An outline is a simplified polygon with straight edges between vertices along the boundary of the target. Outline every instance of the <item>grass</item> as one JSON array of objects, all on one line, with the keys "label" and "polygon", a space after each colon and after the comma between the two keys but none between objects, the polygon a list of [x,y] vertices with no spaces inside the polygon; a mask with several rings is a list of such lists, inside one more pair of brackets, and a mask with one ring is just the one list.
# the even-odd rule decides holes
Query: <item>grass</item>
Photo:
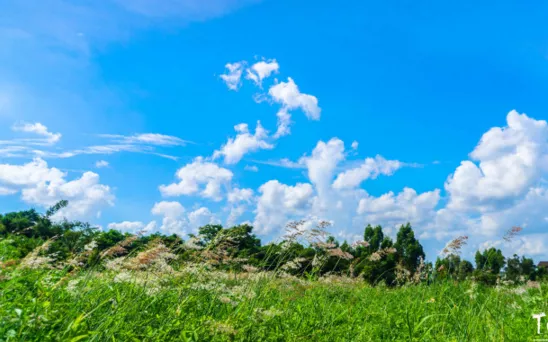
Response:
[{"label": "grass", "polygon": [[212,270],[204,266],[188,265],[176,270],[169,268],[141,271],[111,268],[102,270],[69,272],[65,270],[6,267],[0,274],[0,340],[7,341],[527,341],[548,336],[545,317],[541,327],[541,335],[536,334],[537,325],[531,314],[547,311],[547,287],[485,287],[469,282],[458,283],[444,282],[427,285],[412,285],[394,288],[368,286],[362,280],[331,276],[312,280],[270,273],[231,273]]}]

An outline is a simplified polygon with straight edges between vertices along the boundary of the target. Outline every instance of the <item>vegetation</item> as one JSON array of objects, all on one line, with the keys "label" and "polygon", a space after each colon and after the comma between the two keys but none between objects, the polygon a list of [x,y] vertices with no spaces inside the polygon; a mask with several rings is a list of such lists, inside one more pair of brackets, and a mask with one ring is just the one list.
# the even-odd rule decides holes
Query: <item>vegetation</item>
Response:
[{"label": "vegetation", "polygon": [[[364,239],[353,244],[341,243],[327,233],[328,224],[322,221],[313,229],[304,229],[304,222],[292,222],[281,242],[262,245],[249,224],[226,228],[219,225],[206,225],[186,241],[177,236],[132,234],[115,231],[100,231],[85,223],[68,221],[53,222],[51,218],[68,203],[62,201],[42,215],[33,210],[0,215],[0,341],[162,341],[171,340],[194,341],[378,341],[382,340],[407,341],[431,340],[450,341],[519,341],[537,337],[537,322],[530,315],[546,311],[545,268],[537,269],[532,260],[515,255],[507,259],[495,247],[476,253],[475,266],[458,255],[468,238],[460,237],[452,241],[433,265],[425,261],[424,252],[409,223],[398,230],[395,242],[383,233],[382,227],[368,225],[364,231]],[[521,229],[514,228],[514,236]]]}]

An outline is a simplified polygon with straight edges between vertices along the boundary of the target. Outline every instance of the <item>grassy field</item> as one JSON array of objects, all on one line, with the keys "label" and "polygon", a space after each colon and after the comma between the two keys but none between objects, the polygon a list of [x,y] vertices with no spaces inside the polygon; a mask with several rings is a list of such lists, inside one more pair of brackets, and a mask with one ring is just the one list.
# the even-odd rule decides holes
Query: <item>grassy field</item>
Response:
[{"label": "grassy field", "polygon": [[278,273],[253,272],[235,273],[217,271],[198,265],[188,265],[174,269],[163,261],[145,269],[128,270],[116,259],[101,270],[68,272],[63,270],[3,266],[0,281],[0,339],[4,341],[279,341],[525,341],[548,336],[545,317],[541,327],[541,335],[537,335],[537,324],[532,314],[546,311],[547,287],[535,283],[519,286],[484,287],[471,282],[455,283],[449,282],[388,288],[383,286],[371,287],[358,279],[331,276],[307,280]]}]

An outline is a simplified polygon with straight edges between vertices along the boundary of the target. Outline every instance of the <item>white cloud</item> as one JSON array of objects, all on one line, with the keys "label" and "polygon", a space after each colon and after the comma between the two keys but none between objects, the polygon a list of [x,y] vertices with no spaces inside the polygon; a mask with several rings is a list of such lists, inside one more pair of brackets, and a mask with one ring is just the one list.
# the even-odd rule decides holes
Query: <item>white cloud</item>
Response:
[{"label": "white cloud", "polygon": [[185,210],[183,206],[178,202],[172,201],[173,202],[163,201],[158,203],[155,203],[151,211],[153,215],[163,216],[162,223],[160,230],[167,234],[177,234],[182,236],[186,234],[186,230],[188,225],[186,220],[183,216]]},{"label": "white cloud", "polygon": [[127,232],[135,234],[138,233],[150,233],[156,229],[156,222],[152,221],[145,225],[143,222],[137,221],[122,221],[124,222],[112,223],[108,223],[108,229],[121,231],[122,232]]},{"label": "white cloud", "polygon": [[314,191],[311,185],[306,183],[299,183],[294,186],[290,186],[283,184],[276,180],[271,180],[260,186],[259,190],[260,194],[258,201],[254,224],[260,234],[267,234],[273,230],[283,227],[290,218],[296,216],[305,215],[306,209],[310,207],[312,196]]},{"label": "white cloud", "polygon": [[[332,187],[336,171],[346,158],[343,140],[333,138],[327,142],[319,141],[309,156],[304,156],[296,164],[300,167],[307,167],[309,183],[301,183],[294,186],[283,184],[276,180],[269,181],[260,187],[254,224],[259,234],[279,236],[286,223],[291,220],[304,219],[311,225],[317,220],[326,220],[333,223],[333,233],[346,239],[362,235],[364,226],[368,223],[385,225],[389,232],[395,225],[404,224],[409,221],[413,224],[426,224],[436,216],[435,210],[440,198],[440,190],[419,194],[411,188],[405,188],[399,195],[391,192],[379,197],[370,195],[358,186],[359,182],[352,180],[350,176],[344,177],[338,182],[346,186]],[[364,179],[381,173],[390,175],[397,164],[378,157],[365,162],[369,167],[367,175],[360,173],[357,178]]]},{"label": "white cloud", "polygon": [[85,172],[80,178],[69,181],[65,180],[66,174],[55,168],[49,168],[46,162],[41,159],[36,159],[31,162],[22,165],[0,164],[0,186],[13,190],[21,191],[21,199],[27,203],[39,205],[43,207],[49,207],[61,200],[69,200],[69,205],[58,213],[57,217],[65,217],[69,219],[81,219],[89,217],[99,211],[102,206],[113,205],[114,198],[109,187],[100,183],[98,174],[91,172]]},{"label": "white cloud", "polygon": [[244,170],[254,172],[258,172],[259,170],[259,168],[257,166],[253,165],[246,165],[244,168]]},{"label": "white cloud", "polygon": [[129,136],[109,134],[99,134],[100,137],[113,139],[115,141],[120,144],[142,144],[162,146],[183,146],[191,142],[182,139],[178,137],[167,135],[155,133],[144,133],[142,134],[137,134]]},{"label": "white cloud", "polygon": [[61,137],[60,133],[52,133],[47,130],[47,127],[39,123],[32,124],[26,123],[19,123],[12,126],[12,130],[29,133],[33,133],[41,136],[44,138],[32,138],[5,140],[0,140],[0,146],[7,146],[0,149],[0,151],[4,157],[11,157],[26,158],[30,157],[49,158],[69,158],[80,155],[93,154],[111,154],[123,152],[128,152],[148,154],[154,155],[174,160],[178,158],[161,152],[157,152],[157,147],[164,147],[183,146],[192,142],[181,139],[177,137],[154,133],[138,134],[130,136],[106,134],[99,134],[98,137],[110,139],[107,144],[99,145],[93,145],[76,149],[63,151],[58,149],[53,150],[37,149],[36,146],[47,147],[59,141]]},{"label": "white cloud", "polygon": [[50,145],[54,144],[60,140],[62,135],[59,133],[53,133],[49,132],[47,127],[40,123],[32,123],[20,122],[12,126],[12,130],[19,132],[31,133],[44,137],[41,139],[17,139],[13,142],[25,142],[30,144],[43,145]]},{"label": "white cloud", "polygon": [[394,226],[403,224],[407,222],[412,222],[416,224],[420,224],[431,221],[435,215],[435,210],[440,198],[440,193],[439,189],[432,191],[423,193],[419,195],[414,189],[404,187],[403,191],[396,195],[392,192],[387,193],[379,197],[370,196],[368,195],[360,200],[358,205],[357,212],[364,218],[365,222],[375,224],[382,223],[386,226]]},{"label": "white cloud", "polygon": [[287,158],[283,158],[279,160],[268,160],[264,161],[258,160],[250,160],[252,161],[260,164],[272,166],[285,168],[292,169],[303,169],[307,167],[302,163],[303,159],[297,162],[292,161]]},{"label": "white cloud", "polygon": [[351,148],[355,150],[358,149],[359,143],[357,141],[353,141],[351,145]]},{"label": "white cloud", "polygon": [[241,79],[243,68],[245,62],[238,62],[234,63],[229,63],[224,66],[229,71],[225,74],[221,74],[220,77],[225,83],[230,90],[237,91],[241,85]]},{"label": "white cloud", "polygon": [[238,188],[234,188],[228,195],[228,202],[233,203],[241,202],[245,202],[250,203],[253,198],[254,193],[252,189],[246,188],[242,189]]},{"label": "white cloud", "polygon": [[353,188],[359,186],[364,180],[377,178],[380,175],[392,175],[397,170],[403,166],[404,164],[396,160],[387,160],[378,154],[375,158],[367,158],[360,167],[351,169],[343,172],[339,174],[333,184],[333,187],[337,189],[348,188]]},{"label": "white cloud", "polygon": [[274,85],[269,89],[269,94],[275,102],[281,103],[285,109],[291,110],[300,108],[306,115],[310,119],[315,120],[319,120],[321,112],[321,110],[318,106],[318,101],[316,97],[311,95],[301,93],[292,78],[288,78],[288,82],[281,82]]},{"label": "white cloud", "polygon": [[531,187],[537,184],[548,169],[548,129],[546,121],[533,119],[523,114],[512,111],[507,116],[507,127],[502,128],[496,127],[491,129],[483,135],[479,143],[469,156],[479,164],[469,161],[464,161],[447,180],[445,187],[450,196],[448,207],[457,210],[471,210],[490,211],[513,205],[516,200],[524,196]]},{"label": "white cloud", "polygon": [[343,141],[337,138],[333,138],[327,142],[319,141],[313,151],[311,156],[301,158],[300,163],[306,165],[308,172],[308,176],[310,180],[315,186],[320,195],[327,194],[330,188],[335,169],[340,162],[345,159],[344,150],[344,145]]},{"label": "white cloud", "polygon": [[222,200],[222,188],[228,186],[232,180],[233,174],[230,170],[219,167],[216,163],[206,162],[202,157],[198,157],[191,163],[186,165],[178,170],[176,174],[180,181],[169,185],[161,185],[159,189],[163,196],[173,196],[190,195],[198,193],[200,196],[218,201]]},{"label": "white cloud", "polygon": [[192,231],[196,233],[199,227],[203,226],[207,224],[216,224],[220,223],[220,221],[215,214],[211,213],[209,209],[205,207],[200,208],[193,211],[188,214],[188,221],[189,227]]},{"label": "white cloud", "polygon": [[185,210],[181,204],[177,202],[168,202],[164,201],[155,204],[151,211],[153,215],[163,216],[161,225],[159,230],[167,234],[176,234],[180,236],[184,236],[189,232],[197,233],[198,228],[207,224],[214,224],[220,222],[215,214],[211,213],[209,209],[205,207],[201,207],[185,215]]},{"label": "white cloud", "polygon": [[274,139],[278,139],[280,137],[288,135],[292,132],[291,131],[290,127],[292,122],[291,121],[291,116],[288,111],[287,108],[281,108],[277,113],[278,120],[277,121],[277,130],[273,137]]},{"label": "white cloud", "polygon": [[234,127],[239,134],[237,134],[236,138],[229,138],[226,144],[223,145],[220,150],[215,151],[213,155],[213,159],[223,156],[225,164],[236,164],[242,159],[245,154],[256,151],[260,149],[272,149],[274,146],[266,141],[268,137],[268,133],[262,126],[258,120],[254,135],[252,135],[249,131],[247,124],[239,124]]},{"label": "white cloud", "polygon": [[0,196],[6,195],[10,195],[15,194],[19,191],[18,190],[5,187],[0,186]]},{"label": "white cloud", "polygon": [[256,63],[246,70],[246,78],[251,80],[258,86],[262,86],[263,79],[267,78],[273,73],[277,73],[279,69],[279,65],[275,59],[271,59],[273,60],[261,61]]},{"label": "white cloud", "polygon": [[63,178],[67,175],[57,168],[49,168],[46,162],[41,159],[34,159],[33,161],[22,165],[4,164],[0,164],[0,183],[10,186],[21,188],[22,187],[32,187],[38,184],[47,182],[54,183],[63,183]]},{"label": "white cloud", "polygon": [[108,162],[104,160],[100,160],[95,163],[95,167],[98,168],[104,168],[109,167],[109,163]]},{"label": "white cloud", "polygon": [[176,218],[182,216],[185,211],[184,207],[178,202],[174,201],[160,201],[162,202],[155,203],[151,211],[152,215],[160,215],[172,217]]}]

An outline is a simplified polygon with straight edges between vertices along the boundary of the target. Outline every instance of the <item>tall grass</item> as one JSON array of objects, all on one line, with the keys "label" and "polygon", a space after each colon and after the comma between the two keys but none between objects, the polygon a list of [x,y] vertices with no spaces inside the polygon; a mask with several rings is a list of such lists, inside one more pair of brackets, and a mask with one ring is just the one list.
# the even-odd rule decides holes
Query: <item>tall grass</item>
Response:
[{"label": "tall grass", "polygon": [[484,287],[470,282],[455,283],[449,282],[388,288],[383,286],[371,287],[359,279],[333,276],[305,279],[274,272],[220,272],[203,265],[184,265],[174,268],[162,266],[129,269],[112,264],[105,269],[78,271],[5,266],[0,275],[0,338],[4,341],[492,341],[525,341],[548,336],[545,320],[540,335],[536,333],[537,325],[531,314],[548,311],[545,285]]}]

